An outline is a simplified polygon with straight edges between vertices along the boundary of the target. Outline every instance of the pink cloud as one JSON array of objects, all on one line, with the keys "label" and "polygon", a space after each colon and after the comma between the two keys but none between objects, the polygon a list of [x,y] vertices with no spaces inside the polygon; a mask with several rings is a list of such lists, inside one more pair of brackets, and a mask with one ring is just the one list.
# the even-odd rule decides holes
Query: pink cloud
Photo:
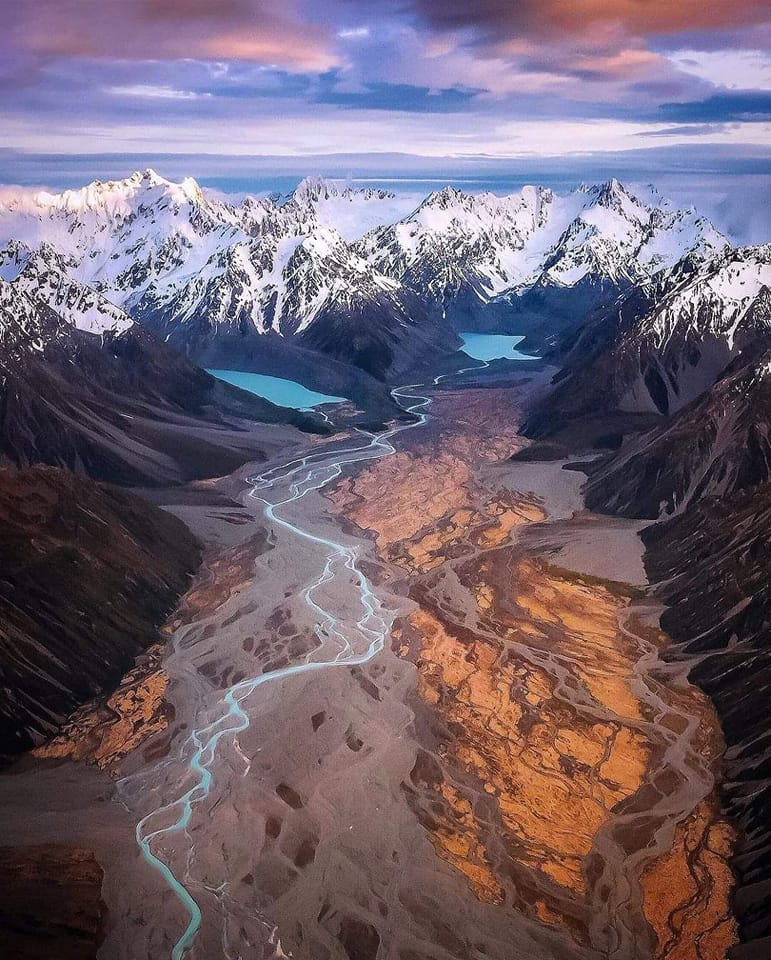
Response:
[{"label": "pink cloud", "polygon": [[471,4],[466,0],[414,0],[414,7],[434,26],[450,30],[476,29],[490,38],[495,36],[499,38],[526,35],[543,37],[584,38],[609,31],[621,35],[643,36],[673,32],[730,28],[769,21],[769,12],[767,0],[658,0],[534,0],[477,0]]},{"label": "pink cloud", "polygon": [[131,59],[227,58],[247,60],[301,70],[325,70],[337,63],[331,29],[302,18],[294,0],[285,0],[280,4],[268,4],[253,0],[114,0],[37,0],[33,3],[20,3],[11,14],[2,46],[36,57],[79,56]]}]

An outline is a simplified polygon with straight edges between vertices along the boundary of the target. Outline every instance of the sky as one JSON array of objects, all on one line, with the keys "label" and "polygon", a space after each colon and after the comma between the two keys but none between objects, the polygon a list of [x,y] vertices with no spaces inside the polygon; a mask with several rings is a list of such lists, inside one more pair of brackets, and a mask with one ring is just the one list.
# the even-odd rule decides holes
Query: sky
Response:
[{"label": "sky", "polygon": [[403,182],[464,179],[504,188],[527,180],[555,184],[611,176],[656,182],[707,200],[754,239],[768,229],[771,163],[771,7],[760,0],[291,0],[0,0],[0,182],[60,186],[122,175],[151,162],[166,176],[189,174],[223,190],[266,189],[314,173]]}]

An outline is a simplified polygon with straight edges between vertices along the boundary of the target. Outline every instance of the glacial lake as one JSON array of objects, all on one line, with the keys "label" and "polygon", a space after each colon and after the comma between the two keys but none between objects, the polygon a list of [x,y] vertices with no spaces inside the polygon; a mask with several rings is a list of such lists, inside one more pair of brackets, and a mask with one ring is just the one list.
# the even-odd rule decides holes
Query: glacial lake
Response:
[{"label": "glacial lake", "polygon": [[539,358],[517,351],[516,346],[525,339],[524,336],[517,336],[495,335],[468,332],[458,334],[464,343],[460,350],[470,357],[482,361],[489,361],[497,359],[503,359],[527,361]]},{"label": "glacial lake", "polygon": [[221,369],[207,369],[208,373],[217,378],[270,401],[277,405],[302,410],[323,404],[344,402],[346,398],[327,395],[311,390],[296,381],[255,373]]}]

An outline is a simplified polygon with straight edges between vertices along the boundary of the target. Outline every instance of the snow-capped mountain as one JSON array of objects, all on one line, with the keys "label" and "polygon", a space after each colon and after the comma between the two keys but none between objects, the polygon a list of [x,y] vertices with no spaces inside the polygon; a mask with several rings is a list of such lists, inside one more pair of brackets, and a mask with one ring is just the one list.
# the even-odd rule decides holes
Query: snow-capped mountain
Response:
[{"label": "snow-capped mountain", "polygon": [[5,242],[17,239],[34,249],[45,243],[65,260],[73,277],[97,288],[119,306],[129,305],[153,279],[158,281],[181,269],[192,275],[201,269],[216,250],[244,236],[237,218],[228,205],[206,199],[195,182],[189,179],[175,185],[148,170],[121,181],[95,182],[79,190],[66,191],[61,194],[23,194],[0,203],[0,234]]},{"label": "snow-capped mountain", "polygon": [[[61,280],[49,261],[46,266],[47,283],[34,285],[28,270],[41,254],[24,255],[18,246],[4,261],[7,276],[12,262],[19,269],[14,280],[0,279],[0,461],[22,466],[38,463],[60,466],[100,479],[143,484],[171,483],[222,472],[264,455],[256,421],[292,423],[305,429],[319,430],[305,414],[280,408],[217,380],[162,343],[110,303],[103,313],[101,297],[75,281]],[[61,299],[64,310],[59,312],[45,300],[50,291],[52,304]]]},{"label": "snow-capped mountain", "polygon": [[614,291],[671,266],[684,255],[701,260],[726,247],[726,239],[692,210],[677,210],[651,190],[637,197],[616,181],[563,195],[531,186],[512,196],[470,195],[445,187],[411,209],[415,200],[380,190],[359,190],[318,179],[304,180],[286,200],[249,198],[235,204],[207,196],[191,178],[175,185],[149,170],[122,181],[95,182],[82,189],[58,194],[22,194],[0,204],[0,244],[19,240],[32,251],[46,250],[58,256],[63,271],[197,359],[206,359],[216,337],[218,355],[231,338],[234,355],[248,338],[277,338],[359,366],[381,378],[409,367],[425,352],[457,348],[456,330],[479,324],[522,323],[524,300],[547,296],[546,291],[570,300],[571,318],[576,318],[579,291]]},{"label": "snow-capped mountain", "polygon": [[528,186],[516,195],[499,198],[492,194],[468,195],[449,187],[429,196],[413,214],[398,223],[371,233],[363,242],[373,262],[388,275],[397,276],[426,293],[428,298],[448,305],[462,288],[471,289],[483,301],[523,292],[535,286],[572,287],[589,277],[595,281],[636,282],[676,263],[686,252],[702,257],[723,249],[727,241],[712,225],[693,210],[677,210],[650,188],[645,200],[634,195],[615,179],[607,183],[559,196],[549,189]]},{"label": "snow-capped mountain", "polygon": [[758,321],[757,311],[758,299],[771,288],[771,244],[732,249],[694,266],[692,262],[673,272],[668,280],[664,294],[654,308],[637,324],[637,333],[663,351],[669,342],[690,333],[704,338],[711,335],[724,340],[730,349],[734,349],[741,336],[754,328]]},{"label": "snow-capped mountain", "polygon": [[771,334],[771,244],[730,250],[694,267],[690,262],[671,272],[660,294],[657,289],[655,304],[621,338],[614,355],[618,377],[635,373],[620,399],[621,409],[656,409],[662,412],[676,411],[701,394],[745,346]]},{"label": "snow-capped mountain", "polygon": [[586,323],[560,360],[564,365],[556,387],[532,419],[528,428],[532,435],[542,437],[560,428],[566,421],[612,410],[635,414],[673,414],[707,391],[737,355],[748,346],[771,344],[771,245],[728,249],[702,262],[690,257],[633,290]]},{"label": "snow-capped mountain", "polygon": [[117,334],[129,330],[134,322],[126,313],[97,291],[69,275],[67,262],[45,242],[35,251],[15,240],[0,250],[0,278],[12,283],[17,291],[27,296],[33,303],[51,308],[64,322],[82,331],[100,335],[107,333]]},{"label": "snow-capped mountain", "polygon": [[421,198],[408,194],[397,194],[383,189],[363,188],[354,188],[339,182],[318,177],[306,177],[283,203],[274,205],[271,209],[279,215],[275,218],[284,223],[292,223],[297,234],[305,234],[317,227],[334,229],[347,243],[353,243],[384,224],[395,222],[411,213]]},{"label": "snow-capped mountain", "polygon": [[131,314],[155,329],[172,344],[196,355],[212,332],[220,336],[273,335],[292,339],[301,345],[322,346],[323,353],[379,374],[387,369],[393,356],[388,341],[398,344],[401,332],[418,327],[425,318],[421,303],[399,283],[383,275],[359,256],[333,228],[316,226],[310,234],[282,236],[275,242],[259,238],[225,247],[210,259],[208,269],[189,279],[182,287],[152,283],[134,305]]}]

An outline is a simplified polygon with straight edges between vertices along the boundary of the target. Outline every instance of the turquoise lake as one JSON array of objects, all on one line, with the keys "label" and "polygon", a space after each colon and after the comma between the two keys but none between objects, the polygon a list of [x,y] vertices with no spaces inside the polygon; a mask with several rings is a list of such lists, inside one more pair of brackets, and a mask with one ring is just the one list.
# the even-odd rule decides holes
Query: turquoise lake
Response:
[{"label": "turquoise lake", "polygon": [[291,380],[256,373],[219,369],[207,369],[208,373],[217,378],[270,401],[277,405],[302,410],[323,404],[344,402],[346,398],[327,395],[311,390],[299,383]]},{"label": "turquoise lake", "polygon": [[463,342],[463,346],[459,349],[470,357],[482,361],[489,361],[497,359],[522,360],[534,360],[539,358],[521,352],[516,349],[517,345],[524,340],[524,336],[515,336],[495,335],[465,332],[459,334]]}]

